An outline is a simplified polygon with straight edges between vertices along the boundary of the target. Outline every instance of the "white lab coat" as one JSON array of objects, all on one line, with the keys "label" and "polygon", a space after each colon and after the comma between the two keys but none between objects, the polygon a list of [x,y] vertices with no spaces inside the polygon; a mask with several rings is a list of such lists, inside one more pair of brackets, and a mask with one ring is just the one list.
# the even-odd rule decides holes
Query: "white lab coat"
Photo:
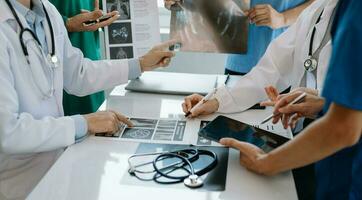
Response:
[{"label": "white lab coat", "polygon": [[[325,33],[334,8],[339,0],[318,0],[304,10],[296,22],[287,31],[271,42],[266,52],[257,65],[245,76],[240,80],[232,88],[223,87],[219,88],[215,96],[219,103],[219,108],[218,112],[223,113],[230,113],[244,111],[257,103],[267,99],[264,88],[270,85],[276,86],[281,92],[290,86],[294,88],[306,85],[301,85],[306,72],[303,64],[308,55],[312,30],[315,23],[312,19],[316,12],[325,8],[321,20],[316,26],[316,33],[313,47],[313,51],[319,46]],[[330,40],[322,50],[319,57],[319,66],[317,70],[317,88],[319,91],[323,88],[323,84],[331,55],[332,46]]]},{"label": "white lab coat", "polygon": [[[47,1],[43,1],[51,20],[55,35],[56,53],[60,60],[59,66],[55,71],[55,95],[49,99],[44,99],[33,79],[37,79],[42,87],[49,88],[49,74],[43,75],[48,68],[42,64],[34,42],[29,43],[28,53],[34,62],[30,68],[24,56],[17,33],[19,28],[15,20],[8,24],[8,19],[14,19],[5,1],[1,0],[0,5],[0,121],[0,198],[23,199],[33,188],[54,162],[65,147],[75,143],[75,123],[72,118],[63,116],[62,98],[63,88],[71,94],[82,96],[110,88],[128,81],[128,61],[92,61],[83,57],[81,51],[73,47],[70,42],[62,19],[55,7]],[[50,41],[49,26],[45,26],[46,38]],[[24,26],[28,27],[24,17],[19,16]],[[25,40],[33,39],[26,33]],[[48,49],[51,49],[51,42],[48,42]],[[36,74],[34,77],[31,70]]]}]

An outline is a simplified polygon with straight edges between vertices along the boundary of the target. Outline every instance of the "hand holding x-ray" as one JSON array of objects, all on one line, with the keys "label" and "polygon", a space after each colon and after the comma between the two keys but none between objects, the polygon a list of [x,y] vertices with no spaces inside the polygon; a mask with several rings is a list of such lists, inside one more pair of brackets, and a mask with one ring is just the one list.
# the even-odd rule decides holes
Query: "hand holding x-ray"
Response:
[{"label": "hand holding x-ray", "polygon": [[167,9],[171,9],[171,5],[172,6],[181,1],[182,0],[164,0],[165,6]]},{"label": "hand holding x-ray", "polygon": [[208,52],[242,54],[247,53],[247,49],[248,27],[249,21],[244,11],[248,11],[250,4],[250,0],[213,0],[211,4],[209,0],[165,0],[165,6],[171,10],[171,25],[170,36],[171,38],[180,40],[181,42],[176,50],[185,51]]}]

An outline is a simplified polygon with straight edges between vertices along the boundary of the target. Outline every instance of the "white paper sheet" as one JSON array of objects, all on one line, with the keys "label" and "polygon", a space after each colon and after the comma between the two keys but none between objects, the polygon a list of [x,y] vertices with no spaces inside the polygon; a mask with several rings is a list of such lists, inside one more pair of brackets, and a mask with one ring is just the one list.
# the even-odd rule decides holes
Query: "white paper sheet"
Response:
[{"label": "white paper sheet", "polygon": [[105,28],[106,52],[106,57],[109,59],[123,59],[136,58],[141,56],[148,52],[152,47],[160,42],[159,18],[158,11],[157,0],[103,0],[103,8],[109,12],[117,10],[121,17],[109,26]]}]

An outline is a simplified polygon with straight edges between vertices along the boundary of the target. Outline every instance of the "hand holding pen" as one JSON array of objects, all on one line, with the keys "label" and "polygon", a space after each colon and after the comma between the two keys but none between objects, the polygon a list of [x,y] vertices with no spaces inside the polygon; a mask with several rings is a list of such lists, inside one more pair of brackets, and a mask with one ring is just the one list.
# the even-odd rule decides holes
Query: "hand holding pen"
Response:
[{"label": "hand holding pen", "polygon": [[[219,106],[219,102],[214,98],[207,98],[202,96],[198,94],[192,94],[194,95],[187,96],[184,101],[182,105],[183,110],[185,114],[185,117],[196,117],[202,115],[206,115],[214,113],[218,110]],[[208,93],[211,94],[213,93]]]},{"label": "hand holding pen", "polygon": [[194,106],[185,114],[185,117],[188,117],[194,113],[195,113],[196,110],[200,108],[199,107],[206,103],[208,101],[212,98],[213,98],[215,93],[216,93],[216,89],[214,89],[204,97]]},{"label": "hand holding pen", "polygon": [[281,120],[285,129],[289,126],[294,128],[298,120],[303,117],[311,118],[315,118],[319,112],[323,109],[324,103],[324,99],[313,93],[304,92],[300,91],[294,91],[279,98],[276,103],[275,106],[274,114],[263,121],[263,124],[272,119],[274,124]]},{"label": "hand holding pen", "polygon": [[[283,107],[281,105],[287,106],[291,106],[292,105],[297,104],[303,101],[307,94],[306,93],[302,93],[296,98],[292,101],[290,102],[284,101],[284,103],[279,102],[276,104],[274,113],[266,118],[260,123],[263,124],[273,119],[273,123],[277,123],[278,122],[281,115],[283,115],[280,111],[279,113],[279,108]],[[278,105],[280,106],[277,106]]]}]

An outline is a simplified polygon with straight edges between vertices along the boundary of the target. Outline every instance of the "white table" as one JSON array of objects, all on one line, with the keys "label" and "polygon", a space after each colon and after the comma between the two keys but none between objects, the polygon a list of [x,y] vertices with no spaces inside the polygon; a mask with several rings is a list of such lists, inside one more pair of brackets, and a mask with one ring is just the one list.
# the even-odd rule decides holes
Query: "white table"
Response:
[{"label": "white table", "polygon": [[[57,199],[78,200],[109,200],[118,199],[131,200],[143,199],[174,200],[178,199],[207,200],[221,199],[230,200],[251,199],[255,200],[260,199],[276,200],[289,199],[287,200],[297,199],[297,196],[292,173],[288,172],[274,177],[265,177],[254,174],[241,167],[238,161],[239,153],[234,150],[230,151],[229,158],[226,190],[222,192],[210,192],[194,190],[182,187],[173,187],[158,185],[151,187],[128,185],[122,183],[123,178],[128,175],[127,171],[128,167],[127,160],[130,155],[134,153],[139,143],[123,142],[115,139],[90,137],[81,143],[69,147],[57,161],[29,196],[28,199],[41,200]],[[181,105],[184,98],[180,96],[147,94],[126,92],[123,85],[115,89],[102,107],[102,109],[112,109],[123,113],[129,116],[140,116],[148,118],[162,118],[178,116],[182,114]],[[228,116],[236,119],[245,121],[252,120],[261,120],[271,112],[264,111],[248,111],[243,113],[235,114]],[[216,116],[209,116],[209,120]]]}]

